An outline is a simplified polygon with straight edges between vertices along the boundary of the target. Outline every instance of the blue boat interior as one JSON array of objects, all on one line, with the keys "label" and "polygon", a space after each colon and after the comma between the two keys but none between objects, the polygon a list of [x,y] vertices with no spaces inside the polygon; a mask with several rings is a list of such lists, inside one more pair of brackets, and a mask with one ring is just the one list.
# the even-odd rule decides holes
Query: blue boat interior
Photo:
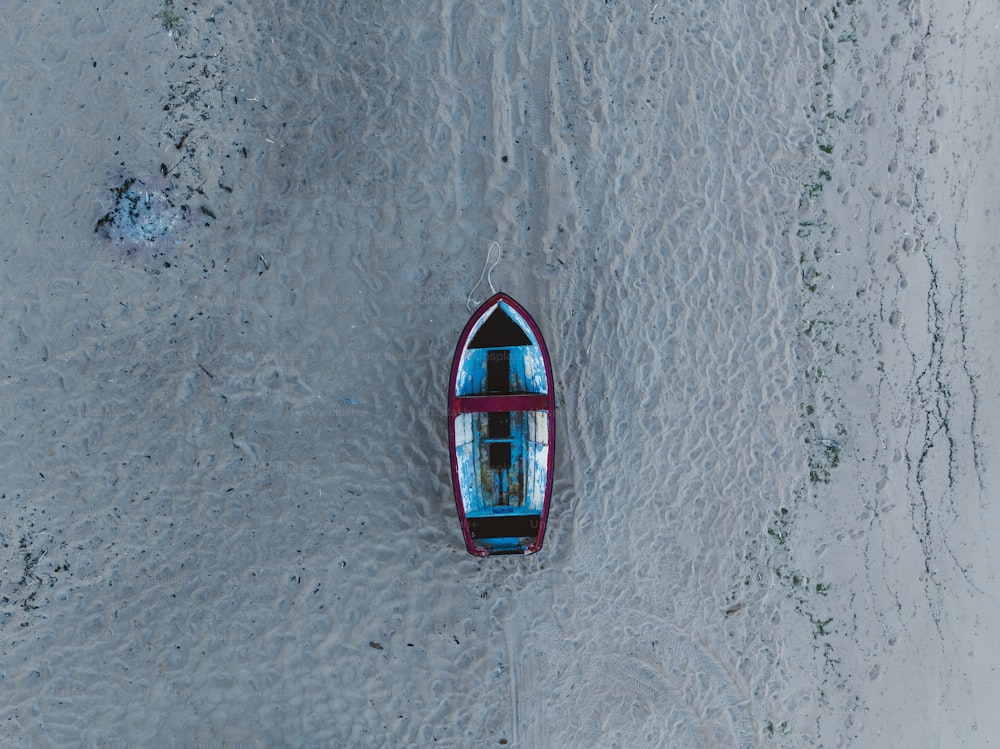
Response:
[{"label": "blue boat interior", "polygon": [[548,413],[544,411],[515,411],[486,413],[472,412],[457,415],[455,424],[460,486],[467,517],[497,512],[541,512],[546,485],[548,454]]},{"label": "blue boat interior", "polygon": [[455,394],[459,396],[538,393],[548,393],[544,361],[537,341],[527,324],[515,311],[502,302],[471,332],[469,344],[462,353]]}]

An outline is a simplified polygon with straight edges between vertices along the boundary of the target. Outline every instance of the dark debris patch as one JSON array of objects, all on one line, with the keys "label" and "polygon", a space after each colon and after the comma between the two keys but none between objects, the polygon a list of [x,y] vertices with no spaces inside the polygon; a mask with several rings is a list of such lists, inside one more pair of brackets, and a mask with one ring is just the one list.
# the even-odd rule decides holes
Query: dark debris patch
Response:
[{"label": "dark debris patch", "polygon": [[112,196],[110,209],[98,219],[94,231],[108,239],[126,255],[132,255],[141,248],[151,246],[158,242],[164,244],[182,215],[170,197],[170,188],[155,189],[145,182],[133,176],[127,176],[110,190]]},{"label": "dark debris patch", "polygon": [[158,274],[162,265],[150,261],[169,254],[171,262],[161,268],[186,268],[183,258],[192,247],[206,269],[212,245],[197,234],[217,225],[230,230],[227,198],[238,191],[238,177],[249,154],[240,137],[239,118],[244,117],[246,107],[235,93],[238,83],[230,79],[242,69],[239,61],[246,51],[238,45],[231,48],[220,29],[229,21],[226,7],[207,8],[165,0],[152,20],[173,38],[177,57],[168,63],[166,78],[160,96],[161,121],[160,134],[151,166],[122,164],[105,195],[104,213],[96,221],[93,231],[109,241],[120,259],[129,259]]}]

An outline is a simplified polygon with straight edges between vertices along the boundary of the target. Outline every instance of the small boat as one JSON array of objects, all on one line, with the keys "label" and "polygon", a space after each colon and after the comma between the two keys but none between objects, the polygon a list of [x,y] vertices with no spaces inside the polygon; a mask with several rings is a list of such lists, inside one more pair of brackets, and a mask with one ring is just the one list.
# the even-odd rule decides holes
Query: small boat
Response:
[{"label": "small boat", "polygon": [[455,352],[449,384],[449,430],[452,476],[458,514],[468,552],[474,555],[531,554],[542,548],[551,497],[554,464],[555,406],[552,368],[547,350],[537,325],[523,308],[508,295],[498,292],[479,307],[463,329]]}]

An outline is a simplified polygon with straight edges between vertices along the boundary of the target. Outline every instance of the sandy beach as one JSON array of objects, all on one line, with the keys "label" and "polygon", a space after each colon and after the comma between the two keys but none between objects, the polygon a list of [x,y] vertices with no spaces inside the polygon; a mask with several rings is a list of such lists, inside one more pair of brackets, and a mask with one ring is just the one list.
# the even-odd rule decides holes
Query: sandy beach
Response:
[{"label": "sandy beach", "polygon": [[[998,32],[993,7],[984,2],[635,3],[609,2],[214,3],[115,0],[85,6],[42,0],[10,9],[0,20],[0,211],[0,687],[0,745],[31,747],[829,747],[972,748],[1000,746],[998,700],[998,345]],[[534,556],[479,559],[466,554],[450,487],[446,392],[452,353],[492,242],[503,252],[491,280],[528,309],[546,338],[555,371],[558,419],[556,479],[544,550]]]}]

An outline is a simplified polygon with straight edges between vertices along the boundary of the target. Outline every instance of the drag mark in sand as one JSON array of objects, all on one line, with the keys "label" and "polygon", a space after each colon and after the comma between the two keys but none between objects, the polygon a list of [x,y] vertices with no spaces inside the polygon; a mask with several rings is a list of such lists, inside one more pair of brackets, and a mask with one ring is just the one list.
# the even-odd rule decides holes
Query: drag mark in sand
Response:
[{"label": "drag mark in sand", "polygon": [[[510,702],[512,711],[511,730],[511,742],[513,747],[522,746],[522,738],[526,738],[525,734],[529,733],[532,726],[537,728],[540,722],[536,719],[528,727],[528,731],[522,731],[522,722],[525,718],[522,714],[522,705],[525,691],[534,683],[533,679],[526,681],[521,668],[524,641],[521,622],[518,617],[512,616],[504,628],[507,661],[510,665],[509,675]],[[536,736],[533,741],[527,745],[536,745],[540,743]],[[530,673],[530,659],[525,659],[529,666]]]}]

